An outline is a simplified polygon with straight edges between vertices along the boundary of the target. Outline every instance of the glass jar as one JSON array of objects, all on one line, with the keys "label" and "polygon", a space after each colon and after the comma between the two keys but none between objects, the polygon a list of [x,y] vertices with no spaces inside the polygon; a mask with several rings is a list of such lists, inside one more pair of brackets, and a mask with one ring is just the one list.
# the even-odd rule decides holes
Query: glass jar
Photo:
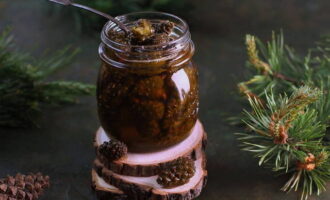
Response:
[{"label": "glass jar", "polygon": [[144,152],[157,151],[178,143],[188,137],[197,119],[198,106],[199,102],[198,93],[198,74],[196,66],[192,63],[192,57],[194,53],[194,45],[190,37],[189,28],[185,21],[176,16],[167,13],[151,12],[142,12],[138,13],[133,13],[117,17],[118,20],[129,26],[140,19],[146,19],[155,24],[161,20],[169,20],[175,24],[172,34],[173,40],[159,45],[132,46],[110,39],[109,32],[122,31],[114,23],[109,22],[104,26],[101,36],[102,42],[99,48],[99,54],[102,61],[97,84],[97,92],[98,112],[101,125],[109,136],[117,139],[123,142],[127,145],[130,152]]}]

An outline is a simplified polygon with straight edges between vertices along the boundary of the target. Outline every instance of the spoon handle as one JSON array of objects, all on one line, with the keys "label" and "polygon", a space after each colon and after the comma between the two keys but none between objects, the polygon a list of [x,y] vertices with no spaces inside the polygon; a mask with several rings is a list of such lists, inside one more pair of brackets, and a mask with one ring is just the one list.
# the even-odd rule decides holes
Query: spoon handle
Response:
[{"label": "spoon handle", "polygon": [[83,9],[88,10],[95,13],[100,15],[106,18],[107,18],[117,24],[120,28],[121,29],[126,33],[124,34],[129,34],[129,31],[127,27],[121,22],[115,18],[105,13],[99,11],[90,7],[83,5],[75,3],[71,3],[72,6],[78,7]]}]

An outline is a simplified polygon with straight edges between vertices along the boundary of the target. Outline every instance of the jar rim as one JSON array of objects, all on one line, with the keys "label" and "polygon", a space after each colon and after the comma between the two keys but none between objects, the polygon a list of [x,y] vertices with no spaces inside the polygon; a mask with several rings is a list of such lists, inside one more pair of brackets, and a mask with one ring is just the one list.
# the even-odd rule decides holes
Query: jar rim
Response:
[{"label": "jar rim", "polygon": [[107,34],[109,30],[114,29],[119,29],[118,25],[111,21],[108,21],[104,26],[101,33],[101,39],[104,44],[109,47],[116,47],[115,49],[119,51],[120,51],[125,48],[129,47],[134,48],[142,48],[145,50],[159,48],[172,45],[179,43],[183,43],[189,40],[190,40],[190,36],[189,27],[186,21],[179,17],[170,13],[153,11],[144,11],[140,12],[134,12],[122,15],[116,17],[116,19],[122,22],[131,17],[142,16],[144,17],[138,17],[141,18],[149,16],[156,16],[161,17],[173,22],[174,20],[176,25],[180,25],[181,32],[179,36],[173,40],[170,41],[162,44],[150,45],[133,45],[121,43],[110,39]]}]

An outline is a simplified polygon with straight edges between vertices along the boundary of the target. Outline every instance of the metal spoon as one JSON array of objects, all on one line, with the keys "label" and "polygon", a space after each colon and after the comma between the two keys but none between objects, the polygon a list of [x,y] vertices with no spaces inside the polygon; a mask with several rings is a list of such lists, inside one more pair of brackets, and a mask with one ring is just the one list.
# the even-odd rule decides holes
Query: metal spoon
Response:
[{"label": "metal spoon", "polygon": [[71,5],[72,6],[78,7],[92,12],[102,16],[108,19],[118,25],[120,29],[121,29],[128,35],[130,31],[129,30],[123,23],[111,16],[105,13],[101,12],[97,10],[84,5],[79,4],[75,3],[70,0],[48,0],[52,2],[53,2],[67,6]]}]

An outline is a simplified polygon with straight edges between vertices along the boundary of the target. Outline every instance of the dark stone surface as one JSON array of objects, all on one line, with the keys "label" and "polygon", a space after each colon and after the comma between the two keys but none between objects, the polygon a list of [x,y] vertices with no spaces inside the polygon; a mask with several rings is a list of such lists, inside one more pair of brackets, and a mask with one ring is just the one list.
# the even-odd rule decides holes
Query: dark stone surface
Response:
[{"label": "dark stone surface", "polygon": [[[199,199],[208,200],[286,200],[297,199],[297,195],[293,192],[288,195],[279,191],[287,177],[276,178],[268,171],[258,167],[256,162],[246,153],[240,151],[233,135],[238,129],[228,126],[224,120],[224,114],[236,112],[240,110],[239,104],[235,102],[232,95],[235,91],[235,83],[243,77],[245,59],[244,37],[245,33],[254,33],[265,39],[269,38],[272,30],[278,30],[284,27],[284,34],[289,44],[295,47],[299,50],[311,46],[320,34],[329,32],[330,9],[329,1],[264,1],[260,0],[246,1],[232,1],[204,0],[202,5],[197,5],[192,18],[192,36],[197,48],[195,59],[200,71],[201,102],[200,117],[209,135],[209,144],[207,152],[208,160],[209,180],[208,185]],[[95,98],[91,97],[81,99],[81,104],[45,112],[40,129],[8,130],[0,129],[0,177],[10,174],[40,171],[51,176],[52,187],[42,199],[53,200],[74,200],[95,199],[90,187],[90,172],[92,161],[95,156],[92,146],[93,135],[99,124],[97,119]],[[98,35],[88,34],[79,34],[73,30],[73,20],[50,16],[48,11],[49,3],[45,1],[25,0],[0,0],[0,31],[7,26],[11,26],[19,48],[38,57],[45,51],[51,52],[70,44],[82,50],[72,65],[52,78],[85,81],[91,83],[95,83],[99,63],[97,52],[99,40]],[[328,199],[329,192],[315,199]]]}]

